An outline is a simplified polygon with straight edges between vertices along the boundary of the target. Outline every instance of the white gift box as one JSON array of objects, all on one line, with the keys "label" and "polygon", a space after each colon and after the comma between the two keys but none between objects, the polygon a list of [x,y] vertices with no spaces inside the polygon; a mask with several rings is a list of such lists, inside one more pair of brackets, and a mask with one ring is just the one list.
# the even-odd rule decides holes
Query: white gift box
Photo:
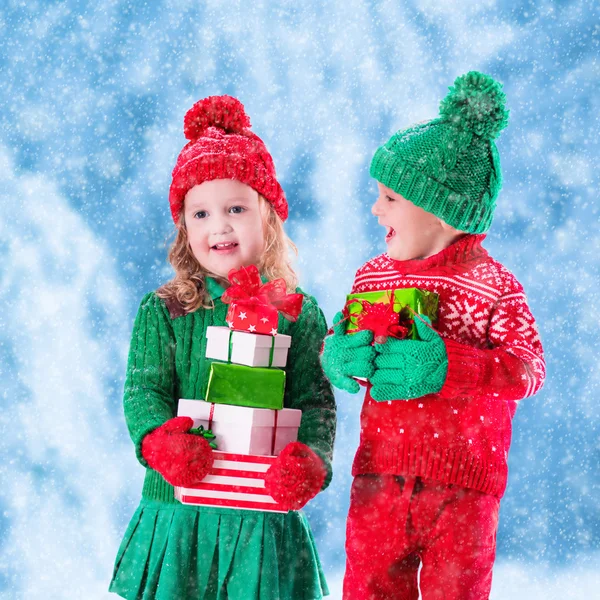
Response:
[{"label": "white gift box", "polygon": [[[215,326],[209,326],[206,331],[207,345],[205,354],[207,358],[255,367],[286,367],[288,353],[291,343],[291,336],[283,334],[278,334],[274,336],[237,331],[233,331],[227,327]],[[231,357],[229,357],[230,344],[231,342]],[[272,353],[272,363],[268,362]]]},{"label": "white gift box", "polygon": [[211,471],[199,484],[189,488],[175,487],[175,498],[185,504],[224,507],[248,510],[256,510],[283,513],[287,512],[266,492],[264,480],[265,474],[276,458],[272,456],[257,456],[234,454],[214,451],[214,462]]},{"label": "white gift box", "polygon": [[201,425],[206,429],[210,429],[216,437],[215,441],[219,451],[230,453],[269,456],[277,456],[287,444],[297,440],[297,434],[301,419],[302,411],[297,409],[289,409],[275,410],[209,403],[202,400],[179,399],[178,416],[188,416],[193,419],[195,428]]}]

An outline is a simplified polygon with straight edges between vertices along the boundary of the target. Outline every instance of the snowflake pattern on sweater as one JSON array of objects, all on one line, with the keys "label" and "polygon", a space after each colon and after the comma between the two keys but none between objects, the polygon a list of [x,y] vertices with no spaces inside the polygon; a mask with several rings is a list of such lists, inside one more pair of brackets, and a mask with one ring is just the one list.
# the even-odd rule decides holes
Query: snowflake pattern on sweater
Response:
[{"label": "snowflake pattern on sweater", "polygon": [[504,493],[507,475],[507,459],[511,435],[511,423],[518,401],[538,392],[545,378],[545,365],[541,341],[522,286],[508,269],[490,257],[481,244],[486,235],[466,235],[438,254],[423,260],[396,261],[384,254],[371,259],[357,271],[352,293],[414,287],[438,293],[440,298],[439,315],[435,327],[445,341],[448,358],[448,374],[442,391],[418,399],[376,403],[367,391],[361,417],[361,441],[353,467],[354,474],[373,472],[418,475],[461,485],[499,496]]}]

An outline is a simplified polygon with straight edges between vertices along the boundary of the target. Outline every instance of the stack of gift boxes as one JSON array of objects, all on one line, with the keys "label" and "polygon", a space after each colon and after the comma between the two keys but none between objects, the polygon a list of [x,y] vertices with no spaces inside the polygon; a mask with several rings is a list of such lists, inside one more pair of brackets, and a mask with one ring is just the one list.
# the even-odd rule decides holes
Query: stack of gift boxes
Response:
[{"label": "stack of gift boxes", "polygon": [[198,484],[190,488],[175,487],[175,497],[184,504],[227,507],[276,512],[285,512],[265,490],[264,475],[286,444],[296,441],[302,414],[300,410],[283,408],[286,373],[282,369],[286,364],[292,337],[277,333],[278,310],[265,301],[257,302],[255,297],[251,302],[231,302],[227,316],[228,327],[211,326],[207,328],[206,358],[213,360],[210,367],[206,399],[179,399],[178,416],[190,416],[194,422],[193,432],[203,435],[210,441],[213,448],[214,462],[210,473]]},{"label": "stack of gift boxes", "polygon": [[[194,432],[207,438],[214,449],[214,462],[210,473],[198,484],[190,488],[175,487],[175,498],[186,504],[281,512],[286,512],[265,490],[264,476],[276,457],[287,444],[296,440],[302,411],[283,408],[287,356],[292,337],[277,333],[279,312],[293,321],[301,309],[302,298],[300,294],[287,295],[282,280],[262,285],[256,267],[250,267],[229,275],[232,285],[223,297],[230,305],[227,315],[227,327],[207,327],[206,357],[216,362],[211,362],[206,399],[179,399],[178,416],[190,416],[194,422]],[[384,343],[388,337],[418,339],[413,320],[416,314],[426,315],[433,322],[437,320],[438,294],[412,288],[405,288],[348,295],[345,309],[348,334],[367,329],[374,332],[374,343]]]}]

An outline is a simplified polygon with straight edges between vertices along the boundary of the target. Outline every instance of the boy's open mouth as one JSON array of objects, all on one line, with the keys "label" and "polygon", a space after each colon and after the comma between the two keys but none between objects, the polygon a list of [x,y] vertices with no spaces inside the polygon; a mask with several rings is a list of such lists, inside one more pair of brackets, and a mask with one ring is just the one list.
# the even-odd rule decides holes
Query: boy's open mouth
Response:
[{"label": "boy's open mouth", "polygon": [[385,237],[386,243],[390,241],[395,235],[396,233],[394,229],[390,227],[388,227],[388,230]]},{"label": "boy's open mouth", "polygon": [[212,245],[210,250],[216,251],[220,253],[225,253],[233,251],[238,247],[238,243],[234,242],[222,242]]}]

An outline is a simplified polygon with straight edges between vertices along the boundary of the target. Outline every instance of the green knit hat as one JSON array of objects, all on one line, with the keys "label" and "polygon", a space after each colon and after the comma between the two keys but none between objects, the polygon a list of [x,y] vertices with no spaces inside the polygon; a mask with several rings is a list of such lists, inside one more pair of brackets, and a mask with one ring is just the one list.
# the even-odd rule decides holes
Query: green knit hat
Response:
[{"label": "green knit hat", "polygon": [[457,78],[441,104],[439,118],[401,130],[394,134],[387,143],[377,149],[371,163],[370,173],[373,178],[423,209],[435,215],[454,228],[471,233],[483,233],[489,229],[502,182],[499,156],[494,140],[507,125],[509,112],[505,107],[505,95],[500,84],[489,76],[474,70]]}]

